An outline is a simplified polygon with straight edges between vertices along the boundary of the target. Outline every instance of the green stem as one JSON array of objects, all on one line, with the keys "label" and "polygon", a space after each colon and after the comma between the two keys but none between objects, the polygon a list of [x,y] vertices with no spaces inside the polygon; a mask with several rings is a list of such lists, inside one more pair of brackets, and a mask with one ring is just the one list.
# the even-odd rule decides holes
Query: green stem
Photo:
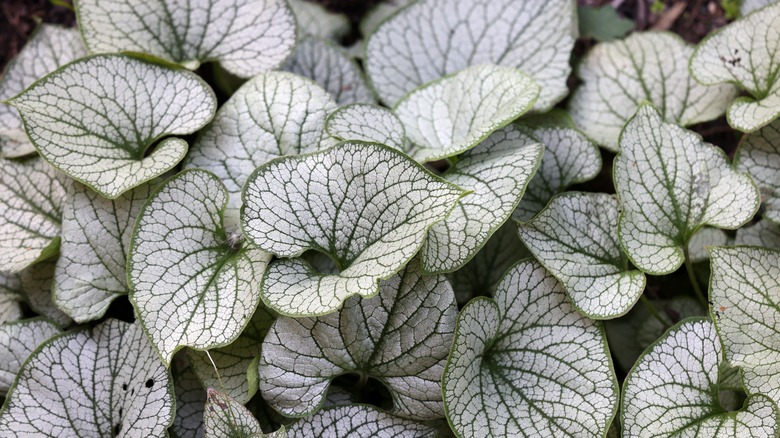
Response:
[{"label": "green stem", "polygon": [[652,316],[661,323],[665,330],[669,329],[669,324],[664,319],[648,298],[647,299],[644,295],[640,295],[640,299],[644,305],[645,305]]},{"label": "green stem", "polygon": [[693,264],[690,258],[688,246],[687,242],[683,248],[684,254],[684,263],[691,283],[695,294],[701,303],[706,307],[707,305],[707,301],[700,287],[694,271]]}]

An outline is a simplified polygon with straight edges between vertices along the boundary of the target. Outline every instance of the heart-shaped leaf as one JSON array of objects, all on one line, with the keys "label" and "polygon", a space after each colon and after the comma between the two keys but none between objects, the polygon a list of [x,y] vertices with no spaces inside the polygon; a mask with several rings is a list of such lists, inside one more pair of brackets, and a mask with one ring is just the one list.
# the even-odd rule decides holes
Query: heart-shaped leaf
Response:
[{"label": "heart-shaped leaf", "polygon": [[442,273],[455,271],[471,259],[490,237],[513,213],[525,190],[526,186],[538,167],[544,150],[543,145],[514,125],[509,125],[492,134],[477,146],[460,156],[458,162],[443,175],[448,182],[473,192],[461,200],[449,216],[431,227],[421,253],[424,272]]},{"label": "heart-shaped leaf", "polygon": [[35,153],[35,149],[28,139],[21,119],[14,108],[1,102],[15,96],[29,86],[36,80],[68,62],[87,54],[79,33],[76,29],[63,28],[55,25],[43,24],[38,27],[22,50],[7,66],[0,80],[0,157],[18,157]]},{"label": "heart-shaped leaf", "polygon": [[643,292],[645,285],[645,276],[641,271],[630,268],[628,259],[620,246],[616,233],[620,208],[617,200],[612,194],[568,192],[555,197],[546,208],[529,222],[518,226],[520,238],[537,259],[558,279],[566,290],[575,307],[590,318],[599,319],[615,318],[628,312]]},{"label": "heart-shaped leaf", "polygon": [[[10,101],[20,112],[32,142],[44,158],[66,174],[82,182],[106,197],[113,199],[127,191],[170,170],[183,158],[187,150],[187,142],[178,138],[164,136],[189,134],[199,129],[211,120],[216,109],[216,98],[207,84],[193,73],[125,55],[98,55],[77,60],[51,73]],[[159,140],[148,157],[145,152]]]},{"label": "heart-shaped leaf", "polygon": [[171,435],[175,438],[203,438],[204,434],[203,426],[204,408],[206,401],[206,391],[201,384],[190,366],[186,366],[183,370],[179,370],[178,367],[173,367],[174,388],[176,395],[176,414],[172,425],[170,429]]},{"label": "heart-shaped leaf", "polygon": [[451,286],[443,276],[421,276],[414,261],[401,273],[381,283],[379,297],[367,300],[356,297],[349,298],[340,312],[316,318],[279,317],[264,340],[260,364],[260,391],[271,406],[285,415],[298,417],[312,414],[323,404],[330,382],[337,376],[357,372],[364,383],[371,376],[382,382],[392,394],[393,412],[403,417],[422,420],[440,418],[443,414],[440,379],[452,337],[457,310]]},{"label": "heart-shaped leaf", "polygon": [[339,105],[344,105],[354,103],[371,103],[375,101],[373,94],[366,82],[360,67],[339,48],[329,42],[316,38],[310,37],[303,40],[297,47],[295,52],[282,68],[285,70],[309,78],[319,84],[331,94]]},{"label": "heart-shaped leaf", "polygon": [[148,184],[137,187],[114,200],[105,199],[81,184],[72,184],[64,206],[60,255],[55,271],[54,300],[58,307],[79,323],[101,318],[115,298],[128,294],[126,266],[126,256],[134,224],[143,204],[153,188]]},{"label": "heart-shaped leaf", "polygon": [[323,5],[306,0],[287,0],[288,3],[296,18],[298,31],[300,34],[309,35],[326,39],[337,41],[349,34],[351,29],[349,17],[343,14],[333,13],[327,10]]},{"label": "heart-shaped leaf", "polygon": [[183,65],[194,70],[203,62],[218,61],[227,71],[242,77],[250,77],[279,66],[291,52],[296,42],[296,28],[295,17],[284,0],[195,0],[182,3],[177,0],[156,0],[138,3],[121,0],[79,0],[76,5],[80,30],[89,49],[94,53],[107,53],[125,51],[148,53]]},{"label": "heart-shaped leaf", "polygon": [[688,319],[673,327],[647,350],[627,376],[624,384],[621,411],[621,423],[624,436],[642,436],[650,431],[656,436],[678,436],[707,438],[748,437],[768,437],[777,435],[779,415],[771,399],[763,395],[754,395],[748,398],[740,411],[730,412],[723,408],[719,401],[719,374],[723,363],[720,340],[711,321],[699,318]]},{"label": "heart-shaped leaf", "polygon": [[393,112],[383,107],[365,104],[354,104],[340,107],[330,115],[326,121],[326,130],[329,135],[339,140],[348,141],[360,141],[380,143],[398,150],[408,153],[405,130],[403,124]]},{"label": "heart-shaped leaf", "polygon": [[388,278],[397,272],[417,253],[430,226],[446,217],[465,193],[459,188],[433,175],[398,151],[377,144],[346,142],[325,151],[275,160],[261,167],[249,178],[243,193],[242,225],[246,235],[260,247],[280,257],[298,257],[307,250],[315,250],[329,255],[341,271],[337,275],[320,274],[301,258],[277,260],[270,265],[264,277],[262,291],[264,301],[273,309],[283,314],[299,316],[323,315],[337,310],[345,299],[355,293],[367,298],[378,293],[378,280]]},{"label": "heart-shaped leaf", "polygon": [[21,282],[18,274],[13,274],[4,272],[0,272],[0,325],[21,318],[22,314],[21,302],[24,301],[24,295],[21,288]]},{"label": "heart-shaped leaf", "polygon": [[381,25],[371,36],[367,44],[366,68],[372,84],[382,100],[389,105],[394,105],[408,92],[417,87],[473,65],[492,64],[518,68],[528,74],[541,85],[541,92],[534,108],[541,113],[547,110],[569,93],[565,83],[570,71],[569,58],[577,33],[575,2],[567,0],[423,0],[414,3],[395,14]]},{"label": "heart-shaped leaf", "polygon": [[730,82],[749,93],[751,97],[741,97],[735,100],[728,109],[727,116],[729,124],[736,129],[748,132],[755,131],[780,116],[780,76],[777,72],[780,67],[780,58],[777,54],[780,49],[780,33],[776,32],[780,24],[780,2],[754,12],[743,18],[734,22],[702,41],[690,60],[691,73],[696,80],[704,84],[715,84]]},{"label": "heart-shaped leaf", "polygon": [[519,221],[528,221],[545,207],[553,196],[564,191],[572,184],[585,182],[595,177],[601,171],[601,159],[598,147],[574,127],[567,115],[558,112],[541,116],[546,119],[554,117],[561,117],[560,121],[553,120],[552,124],[541,126],[530,127],[530,133],[544,145],[545,151],[538,170],[528,185],[525,193],[512,217]]},{"label": "heart-shaped leaf", "polygon": [[760,190],[764,208],[763,216],[776,223],[780,224],[780,119],[762,128],[756,132],[745,135],[741,140],[734,159],[737,170],[750,174]]},{"label": "heart-shaped leaf", "polygon": [[222,215],[228,202],[228,192],[216,176],[204,170],[187,170],[168,180],[149,197],[138,216],[128,252],[128,282],[131,289],[130,299],[134,305],[138,316],[155,349],[165,364],[169,364],[174,353],[184,346],[200,349],[208,349],[229,344],[238,337],[253,315],[260,300],[258,282],[271,256],[250,243],[244,243],[236,224],[224,223]]},{"label": "heart-shaped leaf", "polygon": [[323,89],[311,81],[296,75],[284,72],[269,72],[260,75],[247,82],[221,107],[212,123],[198,137],[184,163],[186,168],[202,168],[215,173],[225,184],[229,194],[229,208],[239,208],[241,201],[240,192],[250,174],[258,167],[277,157],[315,151],[320,147],[327,115],[337,107],[331,96]]},{"label": "heart-shaped leaf", "polygon": [[33,351],[45,341],[60,333],[61,329],[54,323],[43,318],[32,318],[0,325],[0,349],[3,353],[0,357],[0,395],[6,395],[22,365]]},{"label": "heart-shaped leaf", "polygon": [[618,236],[632,262],[644,272],[659,275],[673,272],[683,263],[685,251],[692,235],[701,227],[707,224],[718,228],[733,229],[739,228],[753,217],[759,206],[759,193],[749,176],[734,171],[720,148],[704,142],[701,137],[676,125],[663,121],[660,114],[651,105],[642,105],[635,116],[628,122],[621,135],[620,152],[615,160],[613,173],[617,195],[623,208],[619,223]]},{"label": "heart-shaped leaf", "polygon": [[689,73],[688,62],[695,49],[675,34],[664,32],[638,32],[623,40],[599,44],[590,51],[579,66],[578,75],[584,84],[575,91],[569,105],[569,110],[576,125],[605,148],[614,151],[619,149],[618,141],[621,130],[644,100],[655,105],[665,121],[686,126],[714,119],[722,115],[737,94],[736,88],[730,85],[707,86],[697,83]]},{"label": "heart-shaped leaf", "polygon": [[604,436],[617,409],[618,388],[601,325],[581,315],[569,304],[561,284],[539,264],[531,260],[518,263],[507,272],[499,285],[494,298],[476,298],[464,307],[458,318],[455,337],[442,381],[447,418],[457,435],[463,437],[508,436]]},{"label": "heart-shaped leaf", "polygon": [[69,180],[46,162],[37,158],[30,158],[20,161],[0,159],[0,271],[18,272],[37,261],[56,254],[59,242],[62,205],[65,198]]},{"label": "heart-shaped leaf", "polygon": [[734,245],[744,245],[761,246],[776,249],[780,249],[780,225],[768,220],[763,219],[754,224],[748,225],[738,229],[734,241]]},{"label": "heart-shaped leaf", "polygon": [[780,265],[780,251],[755,247],[733,247],[729,248],[712,248],[711,253],[711,273],[710,294],[715,324],[724,346],[726,361],[743,370],[743,381],[748,394],[764,393],[774,400],[780,400],[780,367],[776,359],[779,352],[778,345],[780,334],[777,323],[780,313],[776,298],[780,290],[780,277],[777,270]]},{"label": "heart-shaped leaf", "polygon": [[327,437],[352,438],[377,437],[383,436],[392,437],[409,437],[430,438],[434,436],[436,430],[432,427],[391,415],[369,405],[349,405],[323,409],[312,416],[298,421],[287,427],[287,438]]},{"label": "heart-shaped leaf", "polygon": [[212,388],[208,388],[206,404],[204,411],[204,432],[205,436],[217,438],[248,437],[252,438],[264,436],[260,425],[250,412],[243,405],[227,395]]},{"label": "heart-shaped leaf", "polygon": [[477,65],[427,84],[415,90],[399,101],[394,110],[404,126],[408,137],[417,148],[413,152],[413,157],[419,161],[431,161],[459,154],[473,148],[493,132],[503,127],[530,109],[537,98],[540,88],[533,79],[515,68],[492,65]]},{"label": "heart-shaped leaf", "polygon": [[111,319],[89,330],[72,331],[51,339],[36,349],[20,371],[0,415],[0,435],[6,437],[39,436],[80,436],[103,437],[115,436],[142,437],[163,437],[174,416],[174,392],[169,373],[158,358],[139,325]]}]

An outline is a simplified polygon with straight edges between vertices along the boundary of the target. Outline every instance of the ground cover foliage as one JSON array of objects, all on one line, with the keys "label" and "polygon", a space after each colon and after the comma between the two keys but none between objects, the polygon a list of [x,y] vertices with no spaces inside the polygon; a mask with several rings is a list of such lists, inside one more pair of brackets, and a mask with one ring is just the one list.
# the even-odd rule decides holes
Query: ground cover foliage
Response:
[{"label": "ground cover foliage", "polygon": [[[304,0],[211,0],[175,1],[77,0],[75,28],[42,23],[0,79],[0,436],[198,437],[486,437],[779,437],[780,433],[780,78],[780,2],[753,0],[732,5],[734,20],[694,45],[667,31],[637,31],[611,7],[578,7],[574,0],[395,0],[379,3],[358,21]],[[740,141],[735,151],[708,143],[695,129],[717,122]]]}]

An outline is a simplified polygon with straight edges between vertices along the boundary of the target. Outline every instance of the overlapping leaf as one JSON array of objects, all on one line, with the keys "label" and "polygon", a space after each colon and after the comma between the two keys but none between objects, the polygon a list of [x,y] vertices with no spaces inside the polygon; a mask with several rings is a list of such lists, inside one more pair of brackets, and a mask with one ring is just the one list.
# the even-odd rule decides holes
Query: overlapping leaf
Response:
[{"label": "overlapping leaf", "polygon": [[176,0],[156,0],[140,2],[129,2],[122,0],[79,0],[77,4],[77,14],[81,32],[90,51],[94,53],[106,53],[123,51],[144,52],[196,69],[202,62],[217,61],[229,72],[242,77],[250,77],[279,66],[292,51],[296,41],[296,28],[295,17],[284,0],[193,0],[182,4]]},{"label": "overlapping leaf", "polygon": [[50,319],[57,323],[62,327],[66,327],[72,323],[72,319],[59,308],[55,303],[53,299],[52,288],[54,278],[56,263],[56,259],[48,259],[30,266],[20,273],[21,286],[27,302],[33,311]]},{"label": "overlapping leaf", "polygon": [[569,92],[565,83],[570,71],[569,58],[577,33],[575,2],[568,0],[543,1],[539,0],[423,0],[406,7],[381,24],[368,41],[366,67],[370,79],[380,98],[389,105],[395,105],[406,93],[419,86],[474,65],[493,64],[517,68],[528,74],[541,85],[542,90],[534,109],[541,112],[548,110]]},{"label": "overlapping leaf", "polygon": [[619,223],[618,235],[629,257],[637,267],[647,273],[662,274],[674,272],[683,262],[685,249],[692,235],[702,226],[709,225],[720,228],[733,229],[740,227],[752,218],[759,206],[759,193],[750,178],[733,170],[721,149],[704,142],[697,134],[663,121],[659,113],[650,105],[643,105],[625,127],[620,140],[621,151],[615,159],[614,172],[615,187],[623,209]]},{"label": "overlapping leaf", "polygon": [[696,318],[686,320],[671,329],[647,350],[625,379],[621,412],[623,436],[640,436],[650,431],[656,436],[679,436],[708,438],[747,437],[768,437],[777,435],[779,415],[773,401],[765,395],[753,395],[747,399],[743,408],[736,412],[729,412],[720,405],[718,392],[719,372],[723,363],[721,345],[714,327],[710,321]]},{"label": "overlapping leaf", "polygon": [[588,53],[578,69],[578,75],[584,83],[574,93],[569,105],[569,110],[577,126],[604,147],[613,151],[619,150],[618,140],[621,130],[643,101],[649,101],[655,105],[665,121],[685,126],[714,119],[723,114],[727,107],[736,96],[736,88],[730,85],[706,86],[695,81],[688,70],[688,62],[695,49],[673,33],[653,32],[633,33],[624,40],[599,44]]},{"label": "overlapping leaf", "polygon": [[323,409],[312,416],[298,421],[287,427],[287,438],[325,437],[330,436],[342,438],[363,438],[384,436],[391,437],[433,437],[436,431],[432,427],[391,415],[368,405],[349,405]]},{"label": "overlapping leaf", "polygon": [[631,269],[627,258],[620,246],[616,233],[620,209],[617,199],[611,195],[595,193],[572,193],[557,195],[545,209],[529,222],[518,227],[520,238],[537,259],[561,282],[575,306],[587,316],[597,319],[614,318],[627,312],[639,298],[645,288],[645,276],[640,270]]},{"label": "overlapping leaf", "polygon": [[459,188],[433,175],[401,153],[381,145],[357,142],[346,142],[326,151],[276,160],[260,168],[249,178],[243,193],[242,225],[246,235],[260,247],[280,257],[298,257],[307,250],[315,250],[329,255],[340,269],[338,274],[320,274],[301,258],[276,260],[269,266],[263,281],[263,300],[272,308],[283,314],[302,316],[323,315],[337,310],[345,299],[355,293],[367,298],[378,293],[378,280],[388,278],[397,272],[418,252],[429,226],[445,218],[465,193]]},{"label": "overlapping leaf", "polygon": [[337,107],[331,96],[323,89],[307,79],[285,72],[268,72],[254,78],[242,86],[220,109],[212,123],[200,135],[187,156],[184,166],[190,168],[202,168],[213,172],[222,180],[230,194],[228,204],[229,208],[237,208],[241,205],[240,192],[249,175],[258,167],[277,157],[314,151],[320,147],[327,115]]},{"label": "overlapping leaf", "polygon": [[778,271],[780,264],[780,252],[766,248],[748,247],[716,248],[711,250],[711,276],[710,291],[714,320],[724,347],[726,360],[732,365],[742,368],[744,384],[748,394],[766,394],[773,400],[780,400],[780,365],[778,361],[780,333],[776,322],[780,316],[780,308],[777,303],[777,295],[780,291],[780,277]]},{"label": "overlapping leaf", "polygon": [[758,131],[744,136],[741,141],[734,160],[739,171],[750,174],[760,190],[764,208],[764,217],[780,225],[780,119],[762,128]]},{"label": "overlapping leaf", "polygon": [[350,22],[348,17],[343,14],[329,12],[323,5],[307,0],[286,0],[295,15],[298,26],[297,27],[299,33],[336,41],[350,33]]},{"label": "overlapping leaf", "polygon": [[212,388],[208,388],[206,404],[204,411],[204,432],[206,436],[217,438],[246,437],[260,437],[264,436],[259,423],[245,407],[231,397],[223,393]]},{"label": "overlapping leaf", "polygon": [[595,322],[579,314],[568,302],[562,287],[540,264],[524,260],[510,269],[502,280],[493,299],[477,298],[464,307],[458,319],[455,338],[442,381],[447,418],[458,436],[467,437],[500,436],[604,436],[617,408],[618,390],[602,328]]},{"label": "overlapping leaf", "polygon": [[521,198],[529,181],[536,171],[544,151],[543,145],[514,125],[508,125],[492,134],[477,146],[460,156],[458,162],[442,176],[453,184],[473,192],[461,200],[449,216],[431,227],[421,253],[423,268],[426,272],[450,272],[459,268],[471,259],[490,237],[512,214]]},{"label": "overlapping leaf", "polygon": [[359,373],[363,382],[371,377],[383,382],[393,397],[393,413],[404,417],[423,420],[441,417],[443,413],[440,378],[452,338],[457,311],[451,286],[443,276],[421,276],[414,261],[401,273],[381,283],[379,297],[369,300],[353,297],[347,300],[340,312],[316,318],[279,318],[269,332],[264,342],[259,368],[261,393],[275,409],[289,416],[303,416],[313,413],[324,401],[328,387],[335,377],[349,373]]},{"label": "overlapping leaf", "polygon": [[[185,156],[188,142],[178,138],[164,136],[189,134],[203,127],[213,116],[216,109],[216,99],[208,85],[197,76],[184,70],[168,68],[160,64],[124,55],[102,55],[79,59],[59,69],[35,83],[23,93],[10,101],[20,112],[31,140],[43,157],[66,174],[82,182],[106,197],[113,199],[125,192],[173,168]],[[146,155],[153,143],[155,148]]]},{"label": "overlapping leaf", "polygon": [[738,229],[734,240],[734,244],[739,245],[746,245],[761,246],[776,249],[780,249],[780,225],[765,219],[763,219],[754,224],[748,225]]},{"label": "overlapping leaf", "polygon": [[36,350],[22,368],[12,388],[0,415],[0,435],[7,437],[38,436],[89,436],[104,437],[122,435],[132,437],[163,437],[173,419],[174,393],[169,374],[146,339],[140,326],[116,320],[108,320],[92,329],[69,332],[49,340]]},{"label": "overlapping leaf", "polygon": [[[63,65],[87,54],[79,33],[76,29],[69,29],[54,25],[44,24],[35,31],[23,49],[8,65],[3,73],[0,82],[0,101],[12,98],[29,86],[36,80]],[[0,103],[0,157],[18,157],[34,153],[35,149],[28,139],[21,120],[16,110],[4,103]]]},{"label": "overlapping leaf", "polygon": [[18,274],[0,272],[0,324],[2,324],[19,319],[22,315],[21,303],[24,299],[21,287],[21,282]]},{"label": "overlapping leaf", "polygon": [[539,94],[540,86],[532,79],[516,68],[491,65],[477,65],[425,85],[405,96],[395,107],[394,111],[403,124],[410,141],[417,147],[412,156],[419,161],[431,161],[459,154],[477,145],[489,135],[531,109]]},{"label": "overlapping leaf", "polygon": [[0,271],[18,272],[36,261],[55,254],[59,245],[59,240],[62,206],[69,182],[67,178],[41,159],[31,158],[20,161],[13,161],[0,158]]},{"label": "overlapping leaf", "polygon": [[178,438],[203,438],[204,434],[203,426],[204,408],[206,401],[206,391],[201,384],[190,366],[186,366],[183,370],[173,366],[173,370],[174,387],[176,395],[176,414],[172,425],[170,431],[173,437]]},{"label": "overlapping leaf", "polygon": [[223,223],[223,213],[228,201],[228,193],[217,177],[205,170],[188,170],[172,178],[153,193],[144,205],[137,220],[130,245],[128,259],[128,280],[131,291],[130,298],[145,330],[164,363],[169,364],[174,353],[184,346],[206,349],[227,345],[236,339],[250,320],[260,300],[258,280],[262,274],[271,256],[250,243],[244,243],[236,224]]},{"label": "overlapping leaf", "polygon": [[344,106],[333,112],[326,121],[326,130],[329,135],[339,140],[348,141],[353,140],[380,143],[401,151],[410,153],[407,147],[405,131],[403,124],[390,110],[376,105],[356,104]]},{"label": "overlapping leaf", "polygon": [[114,299],[128,293],[126,266],[126,256],[134,224],[143,204],[152,190],[150,184],[139,186],[114,200],[108,200],[80,184],[72,184],[64,206],[60,255],[55,271],[54,300],[58,307],[79,323],[99,318],[104,314]]},{"label": "overlapping leaf", "polygon": [[731,82],[749,93],[751,97],[741,97],[735,100],[728,109],[727,116],[730,125],[736,129],[748,132],[755,131],[780,116],[780,58],[777,54],[780,50],[780,33],[776,32],[780,24],[780,2],[754,12],[722,29],[705,39],[696,50],[690,61],[691,72],[695,79],[704,84],[715,84]]},{"label": "overlapping leaf", "polygon": [[0,395],[5,396],[22,365],[31,353],[41,344],[45,341],[60,333],[60,328],[50,321],[43,318],[33,318],[0,325],[0,349],[4,352],[0,356]]}]

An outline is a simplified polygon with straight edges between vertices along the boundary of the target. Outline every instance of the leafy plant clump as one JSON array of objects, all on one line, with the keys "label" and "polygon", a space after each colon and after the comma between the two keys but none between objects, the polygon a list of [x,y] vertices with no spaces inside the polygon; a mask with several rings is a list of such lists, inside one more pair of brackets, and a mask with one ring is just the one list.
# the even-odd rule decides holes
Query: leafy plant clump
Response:
[{"label": "leafy plant clump", "polygon": [[[730,2],[729,14],[742,16],[694,46],[669,32],[637,31],[610,6],[578,9],[573,0],[394,0],[378,4],[358,25],[362,37],[347,48],[340,42],[358,33],[348,18],[303,0],[210,0],[176,1],[77,0],[78,29],[42,24],[0,80],[0,436],[243,437],[554,437],[780,437],[780,71],[780,3],[767,0]],[[732,157],[697,133],[703,124],[720,119],[742,140]],[[591,48],[572,57],[581,30]]]}]

